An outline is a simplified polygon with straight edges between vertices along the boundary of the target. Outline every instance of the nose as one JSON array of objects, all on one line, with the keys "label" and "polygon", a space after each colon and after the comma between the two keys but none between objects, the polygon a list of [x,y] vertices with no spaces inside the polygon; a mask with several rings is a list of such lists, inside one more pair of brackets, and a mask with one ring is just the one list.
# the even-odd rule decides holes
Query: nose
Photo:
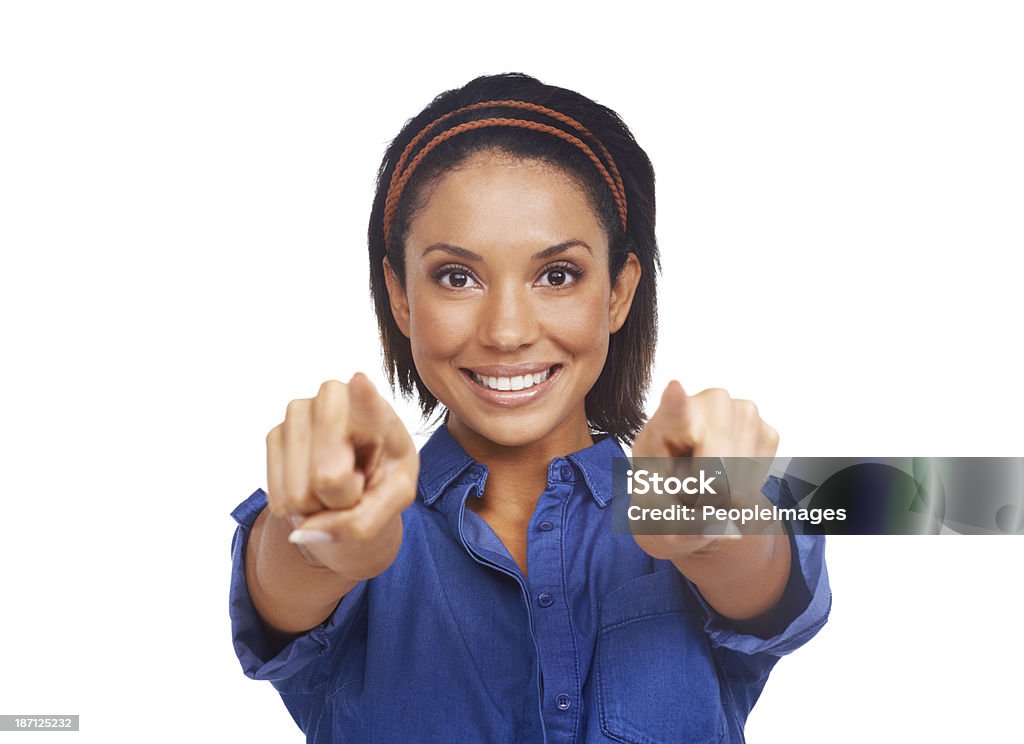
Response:
[{"label": "nose", "polygon": [[539,337],[540,327],[537,309],[531,299],[529,288],[515,285],[510,282],[491,286],[488,291],[481,312],[479,331],[479,339],[484,345],[503,351],[512,351],[535,342]]}]

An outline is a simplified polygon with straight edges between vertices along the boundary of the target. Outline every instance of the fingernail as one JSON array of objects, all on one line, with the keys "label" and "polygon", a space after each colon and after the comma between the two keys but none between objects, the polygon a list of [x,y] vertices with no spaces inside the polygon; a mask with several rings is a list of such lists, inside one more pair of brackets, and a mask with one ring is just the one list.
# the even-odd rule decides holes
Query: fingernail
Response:
[{"label": "fingernail", "polygon": [[704,537],[710,538],[714,540],[731,540],[740,539],[743,535],[731,524],[726,526],[720,532],[717,525],[709,530],[702,533]]},{"label": "fingernail", "polygon": [[302,530],[296,529],[291,532],[288,538],[289,542],[293,543],[302,544],[324,543],[333,541],[332,536],[328,533],[318,530]]}]

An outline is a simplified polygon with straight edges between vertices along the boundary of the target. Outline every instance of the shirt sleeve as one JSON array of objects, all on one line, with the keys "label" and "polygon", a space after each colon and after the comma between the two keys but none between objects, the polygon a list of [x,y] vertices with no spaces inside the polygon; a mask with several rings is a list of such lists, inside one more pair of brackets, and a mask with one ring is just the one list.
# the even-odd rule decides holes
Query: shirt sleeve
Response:
[{"label": "shirt sleeve", "polygon": [[245,572],[245,550],[253,524],[267,503],[265,491],[258,489],[234,509],[231,515],[237,523],[231,546],[232,566],[230,583],[229,608],[234,649],[246,676],[258,680],[268,680],[281,693],[307,693],[319,688],[327,681],[330,671],[329,647],[340,643],[351,630],[365,604],[366,582],[361,582],[343,598],[331,616],[318,626],[296,637],[280,650],[274,648],[254,607],[248,590]]},{"label": "shirt sleeve", "polygon": [[[821,629],[827,620],[831,606],[831,594],[825,562],[824,535],[795,534],[790,524],[786,523],[791,551],[791,570],[782,598],[769,613],[752,621],[744,622],[727,619],[719,614],[709,605],[695,588],[693,593],[705,616],[705,629],[712,646],[733,650],[746,654],[769,654],[778,658],[802,646]],[[771,475],[761,490],[773,504],[780,507],[793,507],[795,503],[786,480]]]}]

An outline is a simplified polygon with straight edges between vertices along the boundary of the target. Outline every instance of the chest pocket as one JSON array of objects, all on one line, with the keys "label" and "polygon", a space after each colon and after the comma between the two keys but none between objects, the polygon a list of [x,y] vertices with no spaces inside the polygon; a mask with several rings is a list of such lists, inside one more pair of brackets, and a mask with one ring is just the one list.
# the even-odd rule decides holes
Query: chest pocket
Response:
[{"label": "chest pocket", "polygon": [[700,742],[721,742],[725,733],[725,719],[719,682],[703,627],[702,619],[686,606],[684,597],[687,590],[680,575],[674,569],[650,574],[631,581],[609,594],[600,605],[600,625],[596,655],[596,680],[601,731],[613,740],[630,744],[686,744]]}]

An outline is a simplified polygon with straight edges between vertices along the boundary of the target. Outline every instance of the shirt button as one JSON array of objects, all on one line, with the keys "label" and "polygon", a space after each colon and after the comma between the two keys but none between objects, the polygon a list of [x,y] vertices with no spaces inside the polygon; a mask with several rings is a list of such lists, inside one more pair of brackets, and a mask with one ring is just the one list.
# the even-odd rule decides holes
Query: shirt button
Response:
[{"label": "shirt button", "polygon": [[560,471],[561,478],[566,481],[570,480],[572,476],[572,472],[571,468],[567,465],[562,465]]},{"label": "shirt button", "polygon": [[571,699],[568,695],[563,693],[558,695],[555,699],[555,703],[558,708],[563,711],[568,710],[571,706]]},{"label": "shirt button", "polygon": [[549,531],[553,529],[553,524],[549,521],[542,521],[538,526],[541,531]]},{"label": "shirt button", "polygon": [[541,593],[538,597],[538,604],[542,607],[547,607],[551,605],[554,601],[552,595],[548,593]]}]

